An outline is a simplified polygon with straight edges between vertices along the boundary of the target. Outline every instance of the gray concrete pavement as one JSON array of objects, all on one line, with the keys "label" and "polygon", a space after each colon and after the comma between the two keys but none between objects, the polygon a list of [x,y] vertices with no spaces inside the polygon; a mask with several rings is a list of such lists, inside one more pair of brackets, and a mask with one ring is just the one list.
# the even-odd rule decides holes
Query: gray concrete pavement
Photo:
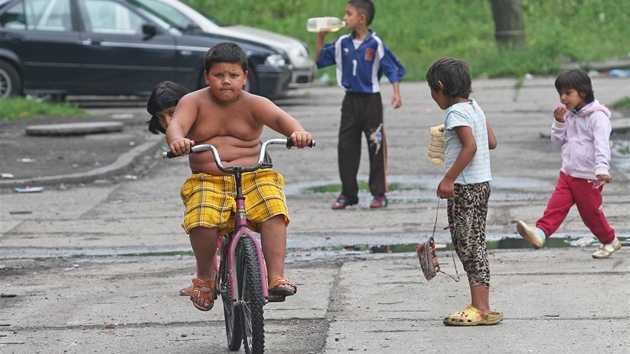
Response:
[{"label": "gray concrete pavement", "polygon": [[[503,311],[506,319],[496,327],[454,328],[441,325],[442,317],[469,304],[469,291],[465,278],[458,284],[442,274],[429,282],[425,281],[414,253],[373,254],[361,251],[331,251],[332,247],[415,244],[429,238],[436,213],[435,189],[443,170],[430,164],[426,155],[429,127],[443,121],[443,114],[431,100],[425,83],[402,84],[403,107],[395,111],[386,106],[389,180],[405,187],[390,193],[391,204],[385,210],[369,210],[369,195],[362,193],[360,206],[341,211],[330,210],[336,192],[306,193],[305,188],[337,184],[336,139],[342,92],[336,88],[314,88],[298,92],[293,98],[278,102],[316,136],[319,145],[313,150],[273,150],[274,166],[285,175],[291,219],[286,275],[299,285],[298,294],[284,303],[265,306],[268,353],[336,353],[354,351],[374,353],[428,352],[565,353],[582,352],[625,353],[630,345],[630,268],[628,243],[608,260],[593,260],[590,254],[596,247],[490,250],[492,283],[491,304],[495,311]],[[194,264],[188,241],[179,227],[181,211],[178,190],[188,173],[185,159],[161,160],[157,157],[162,142],[158,138],[142,158],[156,162],[134,179],[120,179],[106,173],[83,184],[51,182],[42,194],[18,194],[9,185],[0,186],[0,294],[0,352],[5,353],[150,353],[220,353],[227,352],[220,303],[208,313],[198,311],[176,292],[193,278]],[[516,219],[534,220],[541,215],[557,178],[560,156],[540,134],[548,132],[553,104],[557,99],[552,78],[527,80],[517,92],[514,80],[475,80],[473,95],[485,110],[500,143],[492,155],[494,177],[488,224],[488,239],[517,238],[514,225]],[[616,156],[611,172],[615,182],[605,187],[603,209],[620,237],[630,236],[628,156]],[[605,104],[630,94],[630,80],[599,78],[593,80],[597,98]],[[591,237],[573,210],[556,237],[577,239]],[[455,273],[449,251],[439,251],[442,268],[450,274]],[[364,152],[359,177],[366,180],[368,163]],[[448,242],[447,232],[437,231],[438,243]],[[441,208],[438,226],[445,226],[446,214]],[[382,97],[386,103],[392,92],[386,87]],[[620,116],[613,122],[618,126],[625,124]]]}]

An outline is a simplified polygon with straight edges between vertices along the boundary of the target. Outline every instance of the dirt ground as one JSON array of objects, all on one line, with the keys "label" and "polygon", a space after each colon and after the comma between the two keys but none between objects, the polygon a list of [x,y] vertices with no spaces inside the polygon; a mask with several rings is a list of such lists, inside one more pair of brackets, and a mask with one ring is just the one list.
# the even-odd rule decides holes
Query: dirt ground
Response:
[{"label": "dirt ground", "polygon": [[[87,117],[71,117],[67,118],[51,117],[13,121],[0,121],[0,151],[0,173],[13,175],[15,179],[28,179],[44,176],[53,176],[87,172],[99,167],[110,165],[122,154],[154,137],[148,132],[146,122],[149,115],[137,109],[132,109],[129,114],[99,115],[94,115]],[[82,123],[84,122],[119,122],[123,124],[123,131],[97,134],[54,136],[34,136],[26,134],[26,128],[30,126],[71,123]],[[129,172],[130,177],[139,173],[147,166],[132,166]]]}]

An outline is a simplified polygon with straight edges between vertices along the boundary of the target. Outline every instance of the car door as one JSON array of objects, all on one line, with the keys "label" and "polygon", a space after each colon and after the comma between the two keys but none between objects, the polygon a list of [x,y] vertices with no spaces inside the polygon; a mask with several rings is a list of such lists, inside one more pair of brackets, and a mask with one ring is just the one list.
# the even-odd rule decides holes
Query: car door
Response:
[{"label": "car door", "polygon": [[78,60],[81,47],[79,34],[73,26],[71,14],[71,0],[22,0],[10,5],[2,15],[0,22],[2,26],[0,33],[0,46],[17,56],[16,61],[21,67],[24,90],[46,93],[52,93],[65,90],[79,79],[76,68],[82,64]]},{"label": "car door", "polygon": [[169,80],[178,81],[175,75],[176,53],[174,37],[169,32],[120,1],[114,0],[77,0],[81,15],[83,30],[81,37],[83,48],[82,58],[84,79],[93,83],[92,94],[137,94],[144,95],[149,94],[153,86],[160,81]]}]

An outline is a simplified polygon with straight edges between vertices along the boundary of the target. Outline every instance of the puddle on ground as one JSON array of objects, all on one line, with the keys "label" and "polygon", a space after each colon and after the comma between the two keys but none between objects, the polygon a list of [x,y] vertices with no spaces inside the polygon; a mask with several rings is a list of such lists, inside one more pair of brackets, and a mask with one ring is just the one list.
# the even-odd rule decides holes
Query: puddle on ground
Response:
[{"label": "puddle on ground", "polygon": [[[10,251],[5,255],[5,259],[12,259],[31,258],[35,259],[64,258],[73,258],[75,263],[108,263],[127,262],[131,259],[136,258],[152,257],[168,259],[175,258],[195,258],[191,249],[152,249],[140,247],[132,249],[127,248],[116,250],[108,249],[84,249],[28,250],[22,249]],[[415,253],[417,243],[383,244],[363,243],[306,247],[287,247],[287,262],[342,258],[347,256],[373,254],[392,254]],[[552,237],[546,241],[545,248],[589,247],[595,249],[600,243],[595,237]],[[487,250],[529,249],[533,248],[523,238],[498,238],[491,239],[486,242]],[[443,251],[452,250],[452,243],[443,241],[448,238],[436,238],[436,251]],[[630,237],[618,237],[624,247],[630,246]]]},{"label": "puddle on ground", "polygon": [[[415,253],[417,243],[410,243],[408,244],[372,245],[362,244],[305,248],[291,248],[287,249],[287,254],[293,257],[320,258],[328,256],[344,254],[365,254],[388,253]],[[544,248],[595,247],[600,245],[599,241],[595,238],[570,238],[572,237],[560,238],[552,237],[545,242]],[[528,242],[521,238],[505,238],[486,242],[487,250],[512,249],[531,249],[532,247]],[[453,250],[452,243],[436,243],[436,251]],[[627,245],[630,238],[626,237],[618,237],[622,244]]]},{"label": "puddle on ground", "polygon": [[[530,200],[536,198],[548,198],[549,191],[555,188],[556,178],[546,179],[533,178],[505,177],[494,175],[491,184],[492,189],[491,200],[501,201]],[[420,201],[433,200],[435,196],[435,191],[442,177],[439,173],[434,175],[388,175],[388,199],[390,203],[415,203]],[[290,183],[285,185],[285,192],[286,196],[306,194],[330,193],[336,195],[340,193],[341,187],[338,180],[321,180],[298,183]],[[613,146],[612,148],[611,165],[624,171],[630,171],[630,140],[619,138],[611,140]],[[368,181],[359,179],[360,196],[365,195],[369,196]]]},{"label": "puddle on ground", "polygon": [[[441,176],[435,175],[420,175],[418,176],[388,176],[388,203],[393,204],[405,204],[425,202],[435,200],[435,190],[440,181]],[[510,201],[543,199],[548,197],[548,191],[553,189],[555,185],[555,180],[545,180],[533,178],[513,178],[493,177],[491,201]],[[286,184],[284,189],[287,196],[307,194],[329,194],[338,195],[341,190],[340,183],[328,180]],[[369,197],[369,189],[366,181],[359,179],[359,197]]]}]

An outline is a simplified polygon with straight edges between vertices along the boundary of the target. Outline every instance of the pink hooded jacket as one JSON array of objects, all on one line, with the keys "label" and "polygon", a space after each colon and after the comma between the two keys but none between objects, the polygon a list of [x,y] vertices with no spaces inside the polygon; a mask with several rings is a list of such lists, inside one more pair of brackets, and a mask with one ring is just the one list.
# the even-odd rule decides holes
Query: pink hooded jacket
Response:
[{"label": "pink hooded jacket", "polygon": [[611,153],[609,140],[612,129],[610,118],[612,112],[595,100],[577,112],[571,111],[565,115],[565,124],[554,120],[551,129],[551,140],[552,144],[561,148],[562,164],[562,171],[571,177],[593,180],[599,175],[608,175],[610,164]]}]

